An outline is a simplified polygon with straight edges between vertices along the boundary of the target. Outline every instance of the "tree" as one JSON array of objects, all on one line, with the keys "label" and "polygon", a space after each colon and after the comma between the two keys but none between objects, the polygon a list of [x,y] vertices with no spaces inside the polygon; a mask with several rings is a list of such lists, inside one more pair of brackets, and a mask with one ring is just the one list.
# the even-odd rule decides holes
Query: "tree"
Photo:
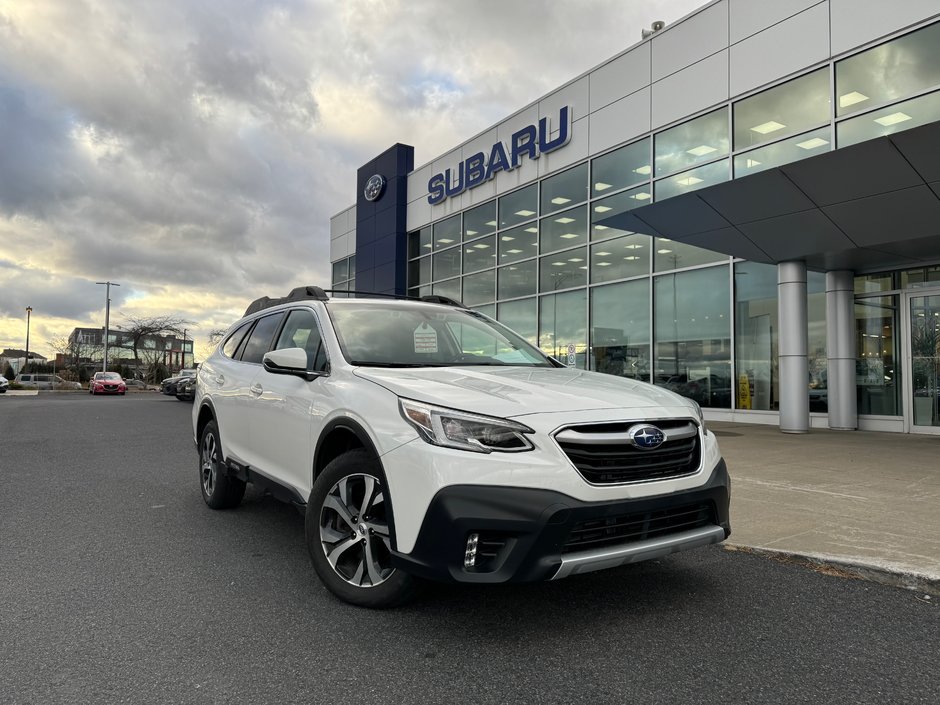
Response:
[{"label": "tree", "polygon": [[[143,341],[148,338],[170,334],[180,335],[185,327],[193,325],[193,323],[184,319],[172,316],[140,317],[124,315],[125,322],[122,328],[124,339],[129,342],[134,354],[135,369],[140,369],[141,361],[141,351],[143,347]],[[157,362],[152,353],[148,362],[148,373],[152,374]],[[127,347],[126,341],[123,347]]]},{"label": "tree", "polygon": [[84,363],[90,363],[94,357],[101,352],[102,346],[96,343],[92,343],[78,331],[67,337],[61,336],[52,339],[49,343],[54,352],[62,355],[65,360],[65,368],[75,375],[75,379],[82,380]]}]

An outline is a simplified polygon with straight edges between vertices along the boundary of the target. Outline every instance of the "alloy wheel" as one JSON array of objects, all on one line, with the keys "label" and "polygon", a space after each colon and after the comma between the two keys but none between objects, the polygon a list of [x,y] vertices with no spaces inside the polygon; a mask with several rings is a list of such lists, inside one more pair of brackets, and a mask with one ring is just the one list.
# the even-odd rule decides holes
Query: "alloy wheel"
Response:
[{"label": "alloy wheel", "polygon": [[207,497],[211,497],[214,489],[218,470],[218,451],[214,433],[206,433],[203,439],[201,453],[201,476],[203,489]]}]

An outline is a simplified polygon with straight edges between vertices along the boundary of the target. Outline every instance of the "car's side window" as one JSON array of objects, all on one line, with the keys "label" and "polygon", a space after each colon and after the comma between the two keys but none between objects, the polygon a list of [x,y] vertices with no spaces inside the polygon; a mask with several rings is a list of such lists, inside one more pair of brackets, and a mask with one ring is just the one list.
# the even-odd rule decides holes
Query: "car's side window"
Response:
[{"label": "car's side window", "polygon": [[290,312],[276,344],[274,349],[281,349],[297,347],[305,349],[307,356],[307,370],[321,372],[326,370],[327,358],[316,318],[312,312],[307,309],[297,309]]},{"label": "car's side window", "polygon": [[282,312],[260,318],[249,335],[240,359],[245,362],[261,364],[264,353],[268,351],[272,340],[283,318]]},{"label": "car's side window", "polygon": [[238,328],[235,332],[231,334],[222,347],[222,353],[225,357],[234,358],[237,349],[239,345],[248,331],[252,323],[251,320]]}]

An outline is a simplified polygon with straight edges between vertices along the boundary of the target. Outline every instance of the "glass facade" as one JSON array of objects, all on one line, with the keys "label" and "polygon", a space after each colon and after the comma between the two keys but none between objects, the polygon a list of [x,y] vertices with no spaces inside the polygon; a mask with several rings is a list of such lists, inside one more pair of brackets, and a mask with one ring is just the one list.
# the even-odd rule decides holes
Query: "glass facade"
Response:
[{"label": "glass facade", "polygon": [[685,170],[695,165],[710,161],[728,155],[730,145],[728,112],[727,108],[722,108],[654,135],[655,171],[657,177],[663,175]]},{"label": "glass facade", "polygon": [[734,279],[735,297],[735,381],[736,407],[742,409],[779,410],[778,321],[777,271],[776,266],[757,263],[743,262],[735,265]]},{"label": "glass facade", "polygon": [[356,266],[356,256],[354,255],[333,263],[332,266],[332,277],[331,285],[332,290],[349,291],[355,290]]},{"label": "glass facade", "polygon": [[736,150],[745,149],[766,143],[828,123],[830,119],[830,91],[829,68],[825,67],[736,103],[733,108],[734,146]]},{"label": "glass facade", "polygon": [[648,280],[643,279],[592,288],[591,293],[591,341],[592,369],[611,374],[650,382],[650,293]]},{"label": "glass facade", "polygon": [[861,298],[857,299],[855,305],[856,352],[856,384],[859,414],[896,416],[901,414],[900,387],[897,372],[898,351],[896,347],[900,337],[896,334],[898,322],[898,295]]}]

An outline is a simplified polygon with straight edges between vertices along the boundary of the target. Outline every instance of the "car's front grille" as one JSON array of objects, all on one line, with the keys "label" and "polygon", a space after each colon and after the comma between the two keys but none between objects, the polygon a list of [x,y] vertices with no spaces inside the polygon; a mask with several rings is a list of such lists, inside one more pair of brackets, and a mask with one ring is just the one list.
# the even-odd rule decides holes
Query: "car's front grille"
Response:
[{"label": "car's front grille", "polygon": [[714,506],[711,501],[702,503],[607,517],[579,522],[572,529],[562,549],[563,553],[587,550],[636,542],[716,524]]},{"label": "car's front grille", "polygon": [[[556,441],[584,479],[593,484],[619,484],[676,478],[696,472],[700,462],[700,445],[697,425],[687,420],[658,420],[647,424],[635,422],[602,424],[572,427],[555,435]],[[627,435],[628,430],[637,425],[652,425],[665,433],[667,439],[658,448],[646,449],[636,447]]]}]

